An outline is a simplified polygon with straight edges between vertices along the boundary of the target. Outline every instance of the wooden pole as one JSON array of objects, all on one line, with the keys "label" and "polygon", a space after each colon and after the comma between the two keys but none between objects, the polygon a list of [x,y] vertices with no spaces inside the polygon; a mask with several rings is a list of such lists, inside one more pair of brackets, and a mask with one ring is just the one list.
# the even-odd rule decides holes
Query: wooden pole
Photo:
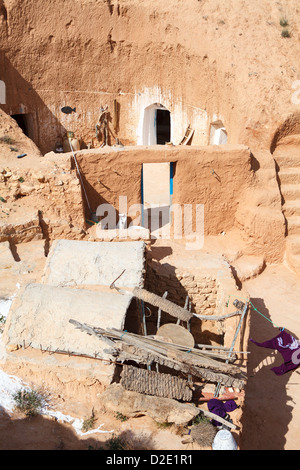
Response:
[{"label": "wooden pole", "polygon": [[[229,363],[231,355],[232,355],[236,340],[241,327],[245,316],[248,310],[249,304],[247,301],[246,304],[245,304],[242,312],[240,321],[237,328],[233,339],[232,344],[229,351],[228,358],[225,363]],[[220,389],[221,385],[222,384],[218,383],[214,396],[217,397],[219,396]]]},{"label": "wooden pole", "polygon": [[[160,327],[161,317],[161,315],[162,312],[161,308],[159,308],[158,313],[157,328],[157,332]],[[166,298],[168,294],[168,292],[166,291],[163,296],[162,298],[165,299],[166,299]]]},{"label": "wooden pole", "polygon": [[209,418],[216,420],[216,421],[221,423],[227,426],[232,429],[237,429],[237,426],[222,418],[217,415],[206,410],[202,410],[201,408],[201,413],[202,413]]}]

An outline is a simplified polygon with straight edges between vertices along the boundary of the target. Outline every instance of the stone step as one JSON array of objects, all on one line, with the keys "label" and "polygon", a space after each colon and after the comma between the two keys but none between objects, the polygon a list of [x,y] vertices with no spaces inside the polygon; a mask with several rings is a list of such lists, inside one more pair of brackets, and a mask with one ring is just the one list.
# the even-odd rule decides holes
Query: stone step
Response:
[{"label": "stone step", "polygon": [[263,256],[255,256],[251,255],[247,256],[243,255],[232,263],[234,270],[239,281],[244,282],[244,281],[255,277],[263,271],[265,267],[265,260]]},{"label": "stone step", "polygon": [[291,216],[300,216],[300,199],[296,200],[289,200],[285,202],[282,209],[286,218],[290,217]]},{"label": "stone step", "polygon": [[280,169],[295,167],[300,167],[300,146],[298,152],[295,151],[295,149],[292,153],[291,150],[287,150],[276,151],[273,155],[273,157]]},{"label": "stone step", "polygon": [[293,235],[289,235],[286,239],[286,251],[288,254],[295,255],[300,255],[300,235],[295,234]]},{"label": "stone step", "polygon": [[292,217],[287,217],[287,223],[288,231],[288,235],[300,235],[300,216],[290,216]]},{"label": "stone step", "polygon": [[300,184],[283,184],[285,185],[281,185],[281,191],[283,198],[285,202],[288,201],[298,199],[300,199]]},{"label": "stone step", "polygon": [[280,148],[289,146],[292,147],[300,145],[300,134],[291,134],[281,138],[279,142],[277,144],[276,151],[279,147],[280,150]]},{"label": "stone step", "polygon": [[279,178],[281,184],[300,184],[300,168],[285,168],[280,170],[278,174]]},{"label": "stone step", "polygon": [[9,242],[5,241],[0,243],[0,269],[1,271],[16,264],[16,262],[11,251]]},{"label": "stone step", "polygon": [[285,261],[291,270],[292,269],[299,277],[300,275],[300,254],[296,254],[286,253]]}]

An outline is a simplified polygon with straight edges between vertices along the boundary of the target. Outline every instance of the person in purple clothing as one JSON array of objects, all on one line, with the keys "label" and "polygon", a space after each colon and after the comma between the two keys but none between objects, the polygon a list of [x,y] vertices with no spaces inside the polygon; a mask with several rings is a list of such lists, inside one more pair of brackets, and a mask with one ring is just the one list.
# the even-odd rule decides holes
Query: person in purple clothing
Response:
[{"label": "person in purple clothing", "polygon": [[[229,417],[228,413],[229,413],[240,407],[232,399],[225,402],[215,398],[216,399],[210,399],[207,404],[209,411],[220,417],[229,421],[230,422],[232,422]],[[222,426],[221,423],[216,420],[212,419],[212,424],[217,427]],[[224,428],[226,428],[226,424],[225,426],[223,425]]]},{"label": "person in purple clothing", "polygon": [[279,366],[271,368],[271,369],[276,375],[280,376],[291,370],[295,369],[299,366],[300,362],[300,344],[298,340],[281,328],[279,334],[275,337],[271,339],[264,342],[260,343],[256,341],[251,338],[250,341],[256,345],[262,347],[277,350],[280,352],[283,358],[284,362]]}]

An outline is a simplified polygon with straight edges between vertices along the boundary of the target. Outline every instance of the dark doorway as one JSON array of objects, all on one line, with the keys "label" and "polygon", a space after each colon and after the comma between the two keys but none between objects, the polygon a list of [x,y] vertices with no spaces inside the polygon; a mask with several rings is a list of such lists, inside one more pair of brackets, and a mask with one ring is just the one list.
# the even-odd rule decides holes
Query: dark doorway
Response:
[{"label": "dark doorway", "polygon": [[29,137],[28,127],[27,118],[26,114],[18,114],[16,115],[11,115],[11,116],[17,123],[22,130],[24,134],[28,137]]},{"label": "dark doorway", "polygon": [[170,142],[171,138],[171,121],[170,112],[167,110],[161,109],[157,109],[156,114],[156,122],[157,140],[157,144],[160,145],[165,145],[165,143]]}]

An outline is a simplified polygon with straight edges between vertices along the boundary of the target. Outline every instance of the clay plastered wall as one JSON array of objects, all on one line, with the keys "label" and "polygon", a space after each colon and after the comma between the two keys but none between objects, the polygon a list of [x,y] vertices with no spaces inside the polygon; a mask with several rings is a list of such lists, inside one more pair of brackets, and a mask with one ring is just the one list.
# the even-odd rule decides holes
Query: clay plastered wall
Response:
[{"label": "clay plastered wall", "polygon": [[[94,326],[111,327],[122,329],[124,325],[127,310],[131,301],[131,295],[122,296],[105,292],[99,292],[83,289],[74,289],[38,284],[31,284],[23,287],[13,304],[9,314],[4,335],[4,341],[8,348],[13,350],[24,342],[34,348],[53,351],[59,350],[94,356],[95,351],[99,351],[99,357],[106,358],[110,356],[104,351],[106,343],[93,336],[86,335],[69,323],[70,319]],[[98,310],[101,304],[101,311]]]},{"label": "clay plastered wall", "polygon": [[85,179],[87,194],[92,208],[95,212],[99,204],[107,203],[113,205],[115,209],[119,211],[119,196],[127,196],[128,208],[133,204],[141,204],[141,179],[143,163],[174,162],[175,166],[173,204],[190,204],[194,206],[203,203],[205,212],[205,234],[218,234],[233,227],[235,214],[242,189],[251,185],[252,177],[250,152],[248,148],[243,146],[228,146],[191,147],[175,146],[136,147],[119,151],[104,150],[91,153],[87,151],[81,152],[76,156]]},{"label": "clay plastered wall", "polygon": [[141,204],[141,183],[143,152],[134,148],[126,151],[117,151],[111,148],[106,150],[92,152],[86,151],[78,153],[76,157],[83,179],[88,198],[92,211],[96,213],[97,207],[101,204],[110,204],[117,210],[119,210],[119,196],[126,196],[128,200],[128,205],[137,204]]},{"label": "clay plastered wall", "polygon": [[52,245],[50,250],[45,268],[43,279],[44,284],[55,286],[110,286],[112,282],[123,272],[122,276],[118,280],[118,286],[124,288],[133,288],[137,286],[142,287],[144,282],[144,256],[145,246],[143,242],[129,243],[124,242],[119,246],[115,243],[104,242],[98,243],[74,240],[57,240]]},{"label": "clay plastered wall", "polygon": [[[176,165],[176,170],[174,178],[174,190],[173,203],[182,205],[187,204],[191,204],[195,205],[200,204],[204,204],[204,232],[206,235],[217,234],[232,228],[241,192],[244,188],[251,185],[253,175],[251,169],[251,162],[250,151],[246,147],[240,146],[210,146],[204,149],[199,149],[192,155],[188,158],[179,159]],[[194,216],[193,227],[195,231],[195,218]]]}]

